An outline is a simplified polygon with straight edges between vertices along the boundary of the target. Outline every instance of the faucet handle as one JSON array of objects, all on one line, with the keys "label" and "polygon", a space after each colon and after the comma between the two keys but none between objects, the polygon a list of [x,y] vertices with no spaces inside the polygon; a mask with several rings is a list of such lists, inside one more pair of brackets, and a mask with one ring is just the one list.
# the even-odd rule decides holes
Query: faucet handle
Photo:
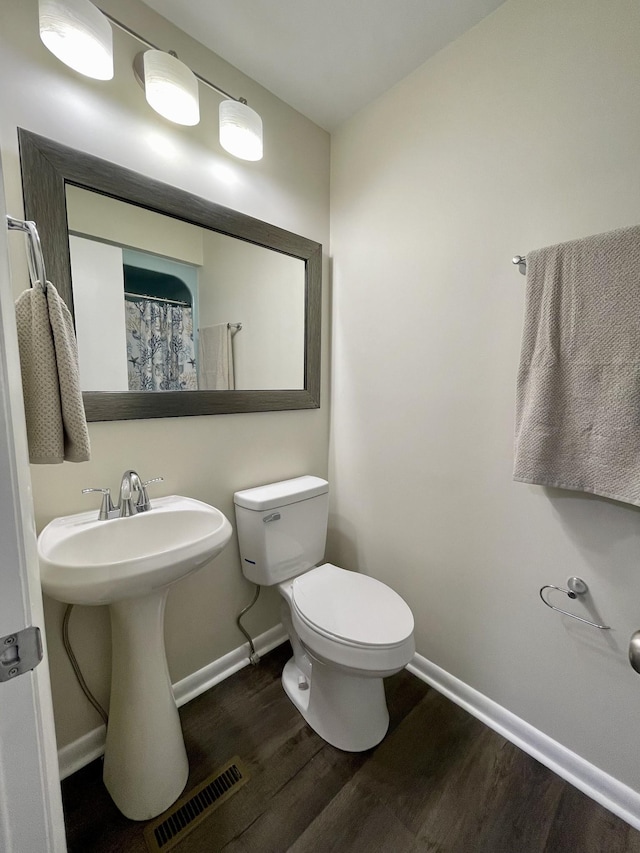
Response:
[{"label": "faucet handle", "polygon": [[137,507],[138,512],[143,512],[151,509],[151,505],[146,488],[148,485],[159,482],[161,482],[165,479],[162,477],[157,477],[141,483],[141,488],[138,496]]},{"label": "faucet handle", "polygon": [[109,520],[109,514],[115,510],[112,501],[109,488],[86,488],[82,490],[82,494],[95,493],[101,493],[103,497],[98,517],[99,520]]}]

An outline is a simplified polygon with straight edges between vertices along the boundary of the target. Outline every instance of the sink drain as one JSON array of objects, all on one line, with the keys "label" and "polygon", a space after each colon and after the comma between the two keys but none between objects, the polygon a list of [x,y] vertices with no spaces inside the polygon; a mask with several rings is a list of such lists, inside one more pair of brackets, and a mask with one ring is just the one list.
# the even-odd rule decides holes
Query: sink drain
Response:
[{"label": "sink drain", "polygon": [[150,853],[169,851],[243,785],[247,782],[249,777],[239,758],[235,757],[194,789],[189,792],[174,804],[171,809],[145,828],[145,840]]}]

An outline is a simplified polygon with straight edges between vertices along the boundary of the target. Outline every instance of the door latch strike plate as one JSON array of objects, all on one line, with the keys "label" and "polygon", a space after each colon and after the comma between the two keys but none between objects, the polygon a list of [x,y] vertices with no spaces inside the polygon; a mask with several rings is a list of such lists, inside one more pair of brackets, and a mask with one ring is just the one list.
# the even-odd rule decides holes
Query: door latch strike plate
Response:
[{"label": "door latch strike plate", "polygon": [[0,638],[0,683],[10,680],[26,672],[33,670],[42,659],[43,655],[41,634],[39,627],[32,626]]}]

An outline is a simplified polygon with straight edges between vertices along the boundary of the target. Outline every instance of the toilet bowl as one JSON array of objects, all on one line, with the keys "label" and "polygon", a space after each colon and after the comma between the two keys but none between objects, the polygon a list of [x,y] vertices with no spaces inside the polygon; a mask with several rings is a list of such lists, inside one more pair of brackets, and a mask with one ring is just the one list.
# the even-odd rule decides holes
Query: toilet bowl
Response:
[{"label": "toilet bowl", "polygon": [[294,628],[301,641],[315,656],[345,668],[362,671],[363,675],[395,672],[407,665],[415,651],[413,636],[413,615],[402,598],[385,584],[371,577],[342,569],[327,563],[296,578],[290,585],[292,619]]},{"label": "toilet bowl", "polygon": [[313,729],[330,744],[346,751],[358,752],[371,748],[383,739],[388,729],[389,719],[382,679],[396,673],[409,663],[415,651],[412,614],[404,600],[386,585],[370,577],[341,569],[331,564],[325,564],[298,577],[291,583],[279,585],[280,591],[288,602],[293,632],[311,665],[309,689],[305,684],[305,664],[300,665],[295,653],[284,669],[283,685],[287,694]]},{"label": "toilet bowl", "polygon": [[251,581],[277,586],[282,597],[281,617],[294,652],[284,669],[282,681],[285,692],[310,726],[329,743],[345,751],[359,752],[373,747],[385,737],[389,722],[383,679],[405,667],[415,653],[413,616],[409,607],[397,593],[379,580],[326,563],[317,565],[323,555],[328,511],[328,482],[309,476],[237,492],[234,497],[243,572]]}]

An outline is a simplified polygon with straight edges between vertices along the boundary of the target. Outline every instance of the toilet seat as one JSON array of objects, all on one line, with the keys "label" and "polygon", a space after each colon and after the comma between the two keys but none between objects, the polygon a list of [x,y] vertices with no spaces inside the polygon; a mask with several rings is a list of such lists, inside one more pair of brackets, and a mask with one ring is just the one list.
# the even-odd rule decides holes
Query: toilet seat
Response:
[{"label": "toilet seat", "polygon": [[297,577],[291,587],[292,616],[301,639],[311,650],[334,662],[369,670],[386,670],[393,666],[405,666],[415,651],[413,637],[414,621],[410,608],[398,594],[381,582],[371,577],[342,569],[327,563]]}]

